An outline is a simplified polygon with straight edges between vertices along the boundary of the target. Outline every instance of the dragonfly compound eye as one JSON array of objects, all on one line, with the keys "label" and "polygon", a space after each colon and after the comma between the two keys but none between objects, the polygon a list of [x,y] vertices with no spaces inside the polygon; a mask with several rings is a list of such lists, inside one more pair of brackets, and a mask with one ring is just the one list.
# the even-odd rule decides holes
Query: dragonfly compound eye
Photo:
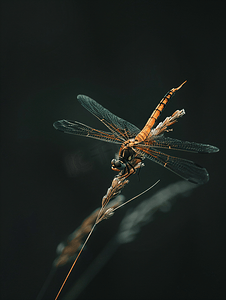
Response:
[{"label": "dragonfly compound eye", "polygon": [[125,164],[120,161],[121,160],[112,159],[111,163],[112,165],[112,167],[119,169],[124,169],[125,168]]}]

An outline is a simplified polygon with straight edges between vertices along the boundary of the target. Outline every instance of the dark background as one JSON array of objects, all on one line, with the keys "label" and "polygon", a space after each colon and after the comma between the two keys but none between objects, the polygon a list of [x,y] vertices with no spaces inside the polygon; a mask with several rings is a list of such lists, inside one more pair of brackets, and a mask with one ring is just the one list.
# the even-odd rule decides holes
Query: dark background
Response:
[{"label": "dark background", "polygon": [[[100,203],[115,173],[110,169],[110,162],[117,150],[116,146],[89,139],[63,134],[53,129],[52,122],[62,118],[76,120],[97,128],[104,129],[102,124],[80,106],[76,99],[77,94],[88,95],[116,114],[142,128],[157,104],[168,90],[181,84],[185,79],[189,80],[172,100],[164,112],[161,120],[170,115],[177,109],[185,108],[186,114],[168,135],[181,139],[212,144],[222,149],[218,154],[204,155],[182,154],[187,158],[194,160],[208,169],[211,178],[208,184],[199,187],[185,200],[178,199],[168,214],[157,213],[154,222],[147,224],[134,242],[122,245],[78,299],[102,299],[225,299],[225,161],[224,157],[225,137],[225,6],[224,1],[3,1],[1,11],[1,218],[1,300],[28,300],[36,298],[50,270],[58,243],[65,239]],[[111,219],[99,225],[63,291],[62,296],[115,234],[128,207],[124,207]],[[161,182],[149,195],[178,180],[177,176],[155,164],[148,161],[140,173],[140,180],[136,175],[124,191],[126,198],[136,195],[160,178]],[[69,266],[59,269],[44,299],[54,299]],[[130,204],[131,208],[140,202],[141,198]]]}]

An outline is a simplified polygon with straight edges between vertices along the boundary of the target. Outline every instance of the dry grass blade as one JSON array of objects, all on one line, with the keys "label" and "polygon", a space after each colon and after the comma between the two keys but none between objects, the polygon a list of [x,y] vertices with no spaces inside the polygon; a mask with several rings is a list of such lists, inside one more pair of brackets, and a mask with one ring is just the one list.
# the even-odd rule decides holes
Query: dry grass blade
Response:
[{"label": "dry grass blade", "polygon": [[136,206],[128,210],[122,221],[116,234],[108,243],[97,256],[78,279],[73,286],[63,298],[65,300],[79,299],[80,294],[87,289],[88,284],[93,280],[98,273],[110,259],[121,244],[132,242],[141,230],[143,226],[154,220],[153,215],[158,211],[169,212],[173,204],[172,200],[180,196],[180,198],[191,196],[190,194],[197,186],[191,183],[184,181],[178,181],[167,186],[159,190],[154,194],[142,201]]},{"label": "dry grass blade", "polygon": [[70,239],[65,247],[61,244],[57,247],[61,246],[63,249],[60,254],[56,259],[53,264],[57,267],[65,265],[68,261],[70,261],[79,250],[81,247],[84,241],[84,239],[91,230],[95,222],[100,209],[96,209],[93,213],[90,214],[74,232],[70,235]]},{"label": "dry grass blade", "polygon": [[97,224],[94,224],[90,232],[82,246],[82,247],[73,263],[63,283],[61,286],[61,287],[55,299],[56,300],[57,300],[65,284],[77,261],[84,248],[90,237],[96,225]]},{"label": "dry grass blade", "polygon": [[113,213],[116,209],[118,209],[125,205],[134,200],[145,193],[151,189],[161,181],[159,180],[154,183],[154,184],[144,191],[132,198],[118,206],[113,209]]},{"label": "dry grass blade", "polygon": [[[66,246],[61,255],[56,263],[57,266],[61,265],[67,262],[70,257],[73,256],[78,249],[81,248],[70,269],[55,299],[57,300],[69,276],[85,246],[94,230],[95,226],[103,220],[107,219],[113,215],[115,210],[123,206],[121,202],[116,201],[112,202],[113,199],[120,194],[122,190],[129,181],[127,178],[136,172],[136,169],[140,168],[144,165],[140,161],[135,158],[131,163],[127,169],[126,173],[120,173],[116,176],[114,178],[109,189],[107,191],[106,195],[102,199],[102,204],[101,209],[97,210],[86,219],[75,233],[75,237],[69,243],[67,247]],[[127,203],[133,200],[138,197],[142,194],[146,192],[159,182],[157,182],[145,191],[133,198],[126,202]],[[87,233],[88,235],[85,241],[81,247],[81,244],[82,240]],[[95,224],[91,225],[93,221]],[[94,220],[96,216],[96,220]]]},{"label": "dry grass blade", "polygon": [[165,120],[164,121],[159,123],[156,128],[152,129],[150,133],[150,137],[153,136],[161,135],[164,132],[171,131],[174,129],[167,129],[168,127],[172,125],[179,120],[177,119],[181,117],[185,114],[185,110],[183,108],[182,110],[178,110],[173,113],[172,116],[165,118]]}]

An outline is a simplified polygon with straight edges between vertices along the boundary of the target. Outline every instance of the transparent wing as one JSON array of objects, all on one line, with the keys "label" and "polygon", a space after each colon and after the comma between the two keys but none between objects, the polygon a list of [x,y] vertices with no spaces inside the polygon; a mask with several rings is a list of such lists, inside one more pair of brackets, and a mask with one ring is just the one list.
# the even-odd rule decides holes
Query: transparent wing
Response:
[{"label": "transparent wing", "polygon": [[145,147],[146,146],[158,148],[163,148],[167,149],[180,150],[191,152],[200,153],[212,153],[217,152],[220,150],[216,147],[211,145],[198,143],[194,142],[183,141],[166,137],[165,138],[162,134],[161,136],[152,136],[152,138],[148,140],[148,138],[144,143]]},{"label": "transparent wing", "polygon": [[146,158],[147,158],[157,163],[175,173],[185,179],[193,183],[199,184],[203,184],[209,181],[209,175],[206,169],[202,167],[195,163],[195,162],[184,159],[171,156],[158,151],[154,149],[145,149],[141,147],[135,147],[145,153]]},{"label": "transparent wing", "polygon": [[109,142],[117,144],[121,144],[121,140],[119,138],[115,137],[115,135],[110,132],[101,131],[90,127],[76,121],[61,120],[57,121],[56,121],[53,125],[55,129],[62,131],[66,133],[78,135],[92,138],[101,140],[107,142]]},{"label": "transparent wing", "polygon": [[140,129],[136,127],[136,126],[125,120],[115,115],[105,108],[92,99],[87,96],[83,95],[78,95],[77,99],[81,104],[86,109],[95,116],[104,124],[109,128],[114,135],[114,136],[119,138],[122,141],[129,140],[127,139],[134,138],[140,131]]}]

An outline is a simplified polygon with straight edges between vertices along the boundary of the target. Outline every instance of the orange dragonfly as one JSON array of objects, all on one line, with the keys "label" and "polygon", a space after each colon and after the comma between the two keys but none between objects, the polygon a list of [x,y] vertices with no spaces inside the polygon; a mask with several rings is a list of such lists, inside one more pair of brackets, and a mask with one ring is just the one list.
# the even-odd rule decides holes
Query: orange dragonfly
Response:
[{"label": "orange dragonfly", "polygon": [[135,171],[133,161],[141,161],[147,158],[157,163],[187,180],[193,183],[200,184],[206,183],[209,179],[209,175],[206,169],[200,166],[194,162],[189,160],[176,157],[158,151],[158,148],[188,151],[198,153],[213,153],[219,151],[217,147],[205,144],[183,141],[164,136],[164,133],[172,130],[167,128],[176,122],[178,118],[183,116],[185,113],[184,109],[175,111],[173,115],[160,122],[154,129],[153,127],[164,108],[172,97],[183,85],[186,81],[178,87],[171,89],[162,99],[155,109],[142,130],[129,122],[115,115],[92,99],[84,95],[78,95],[77,99],[81,104],[85,108],[102,122],[110,131],[106,132],[95,129],[76,121],[60,120],[55,122],[53,126],[57,129],[66,133],[88,137],[120,145],[120,149],[118,155],[118,159],[112,159],[112,170],[119,171],[126,176],[126,172],[130,175],[131,168]]}]

